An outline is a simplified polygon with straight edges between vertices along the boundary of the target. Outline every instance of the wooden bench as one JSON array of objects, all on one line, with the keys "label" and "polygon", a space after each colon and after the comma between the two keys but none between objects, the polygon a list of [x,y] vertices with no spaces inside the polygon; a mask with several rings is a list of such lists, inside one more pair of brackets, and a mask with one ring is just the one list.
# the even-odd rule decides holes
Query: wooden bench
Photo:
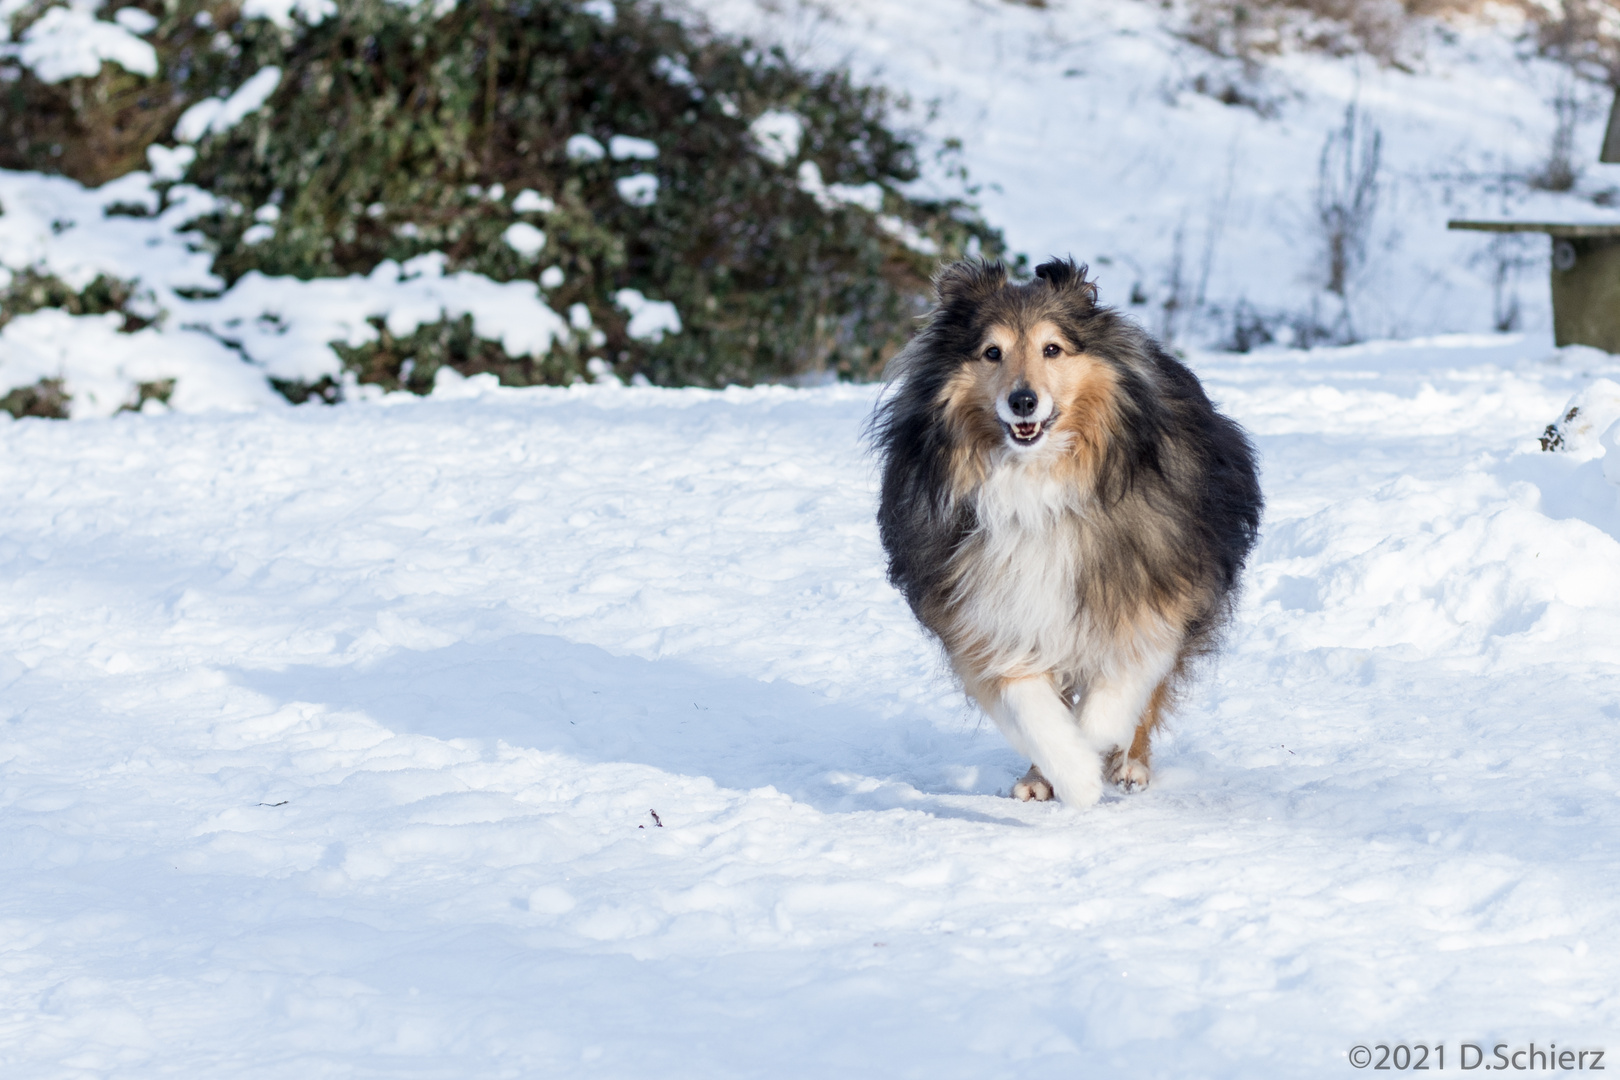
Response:
[{"label": "wooden bench", "polygon": [[[1572,344],[1590,345],[1612,353],[1620,353],[1620,223],[1595,224],[1451,220],[1447,228],[1501,233],[1536,232],[1547,234],[1552,242],[1551,287],[1556,345]],[[1620,163],[1620,89],[1616,91],[1599,157],[1600,163]]]},{"label": "wooden bench", "polygon": [[1546,233],[1552,241],[1551,286],[1556,345],[1581,344],[1596,347],[1612,353],[1620,353],[1620,224],[1589,224],[1452,220],[1447,228],[1502,233]]}]

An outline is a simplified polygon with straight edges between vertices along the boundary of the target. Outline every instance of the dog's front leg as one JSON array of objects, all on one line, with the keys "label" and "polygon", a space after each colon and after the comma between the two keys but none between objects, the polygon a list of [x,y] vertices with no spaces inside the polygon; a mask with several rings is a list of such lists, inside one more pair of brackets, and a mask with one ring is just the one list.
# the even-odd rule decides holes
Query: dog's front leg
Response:
[{"label": "dog's front leg", "polygon": [[988,694],[988,710],[1008,741],[1030,759],[1062,802],[1079,808],[1097,803],[1102,789],[1101,760],[1096,750],[1083,736],[1072,711],[1047,677],[1004,680]]}]

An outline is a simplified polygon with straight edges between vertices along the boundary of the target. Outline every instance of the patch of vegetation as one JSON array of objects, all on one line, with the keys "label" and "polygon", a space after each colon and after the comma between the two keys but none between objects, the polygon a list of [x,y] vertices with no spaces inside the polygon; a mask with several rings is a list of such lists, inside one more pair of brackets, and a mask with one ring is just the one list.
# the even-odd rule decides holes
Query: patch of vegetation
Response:
[{"label": "patch of vegetation", "polygon": [[70,397],[65,391],[61,379],[42,379],[31,386],[15,388],[0,398],[0,411],[5,411],[16,419],[31,417],[53,419],[68,419]]},{"label": "patch of vegetation", "polygon": [[1265,57],[1288,51],[1317,51],[1337,55],[1366,54],[1386,65],[1407,69],[1420,63],[1423,43],[1418,24],[1515,14],[1525,20],[1541,53],[1570,64],[1591,78],[1620,86],[1620,36],[1611,0],[1561,0],[1557,4],[1536,0],[1182,0],[1184,37],[1218,55],[1242,60],[1250,68]]},{"label": "patch of vegetation", "polygon": [[1189,0],[1184,33],[1188,39],[1221,56],[1237,58],[1250,65],[1264,57],[1288,51],[1318,51],[1340,56],[1366,52],[1386,64],[1405,65],[1412,43],[1407,34],[1412,20],[1437,5],[1420,0],[1394,4],[1385,0]]},{"label": "patch of vegetation", "polygon": [[[147,167],[146,148],[167,138],[180,114],[198,100],[229,91],[279,54],[282,34],[263,20],[243,20],[239,0],[137,0],[117,6],[139,8],[158,19],[157,28],[142,37],[157,51],[161,67],[155,79],[127,72],[115,63],[104,63],[98,75],[48,85],[14,62],[0,66],[0,168],[59,173],[94,187],[128,172]],[[13,41],[51,5],[46,0],[35,0],[12,17]]]},{"label": "patch of vegetation", "polygon": [[1258,347],[1272,343],[1276,340],[1274,320],[1270,320],[1245,300],[1240,300],[1232,311],[1230,332],[1221,347],[1232,352],[1247,353]]},{"label": "patch of vegetation", "polygon": [[0,290],[0,327],[19,315],[46,308],[60,308],[73,315],[91,315],[115,312],[123,316],[122,331],[133,332],[150,325],[152,320],[130,310],[130,303],[137,293],[133,283],[104,275],[99,276],[82,290],[75,290],[59,277],[29,269],[14,273],[10,284]]},{"label": "patch of vegetation", "polygon": [[1530,0],[1517,0],[1537,29],[1538,44],[1542,52],[1569,65],[1572,70],[1620,88],[1620,21],[1610,0],[1563,0],[1556,4],[1544,4]]},{"label": "patch of vegetation", "polygon": [[308,382],[300,380],[288,380],[271,377],[269,381],[272,388],[290,403],[294,405],[301,405],[312,402],[328,404],[335,404],[343,400],[342,388],[338,382],[329,376],[324,376],[315,382]]},{"label": "patch of vegetation", "polygon": [[387,390],[408,390],[419,395],[432,391],[439,368],[447,366],[465,376],[493,372],[504,385],[563,385],[575,378],[578,370],[573,357],[558,349],[544,357],[511,357],[499,343],[477,337],[471,315],[455,320],[445,320],[419,327],[413,334],[403,338],[392,335],[381,318],[370,320],[378,331],[378,339],[362,346],[333,345],[347,370],[353,372],[361,383],[378,385]]},{"label": "patch of vegetation", "polygon": [[118,412],[140,412],[147,401],[155,401],[163,405],[167,404],[175,388],[176,380],[171,378],[137,383],[131,399],[119,408]]},{"label": "patch of vegetation", "polygon": [[[779,53],[691,29],[650,4],[620,3],[611,21],[583,11],[575,0],[468,0],[442,16],[382,0],[349,0],[335,17],[302,32],[281,57],[286,76],[269,107],[204,145],[189,176],[235,208],[202,223],[220,247],[215,270],[232,281],[250,269],[305,277],[367,272],[381,260],[443,250],[452,270],[473,269],[499,280],[537,278],[543,266],[560,268],[565,282],[549,294],[558,310],[583,302],[607,340],[593,354],[619,371],[670,384],[749,382],[824,370],[870,378],[908,335],[936,261],[971,249],[998,255],[1001,238],[962,203],[908,200],[898,187],[918,176],[915,143],[889,129],[887,97],[841,73],[804,73]],[[656,343],[633,340],[613,295],[626,287],[677,305],[685,329]],[[803,129],[771,158],[761,152],[749,121],[767,112],[792,113]],[[502,235],[519,220],[544,230],[546,246],[532,259],[507,246]],[[834,185],[878,185],[879,212],[828,197]],[[650,203],[626,197],[623,182],[635,175],[657,179]],[[616,136],[651,142],[656,158],[614,154]],[[522,190],[536,191],[550,210],[522,211],[512,204]],[[543,362],[534,371],[549,382],[566,376]],[[523,378],[522,366],[500,361],[503,378]],[[566,377],[579,376],[592,357],[581,352]]]},{"label": "patch of vegetation", "polygon": [[[145,165],[145,148],[169,135],[183,109],[206,97],[226,95],[268,64],[284,71],[272,100],[226,133],[206,136],[186,179],[223,197],[223,209],[198,222],[216,248],[215,271],[231,283],[250,270],[310,277],[370,272],[380,261],[442,250],[452,271],[472,269],[500,281],[562,276],[546,295],[559,312],[583,303],[597,331],[587,346],[530,362],[497,355],[452,327],[377,347],[377,356],[349,362],[381,378],[411,362],[404,386],[440,365],[497,371],[504,380],[567,381],[606,369],[667,384],[749,383],[828,371],[846,378],[872,378],[909,335],[939,260],[1004,251],[1000,236],[961,200],[925,200],[906,193],[919,174],[918,143],[892,123],[900,103],[840,72],[806,72],[778,51],[719,35],[644,0],[587,4],[577,0],[466,0],[454,6],[347,0],[324,22],[284,30],[240,15],[240,0],[136,0],[160,25],[146,36],[160,56],[159,76],[147,80],[106,63],[98,76],[49,87],[23,71],[0,88],[0,166],[61,172],[92,185]],[[677,306],[683,330],[654,340],[632,338],[616,294],[626,288]],[[544,232],[544,246],[520,252],[503,238],[518,223]],[[763,147],[752,126],[762,116],[775,121],[779,140]],[[12,23],[17,34],[47,6],[37,0]]]}]

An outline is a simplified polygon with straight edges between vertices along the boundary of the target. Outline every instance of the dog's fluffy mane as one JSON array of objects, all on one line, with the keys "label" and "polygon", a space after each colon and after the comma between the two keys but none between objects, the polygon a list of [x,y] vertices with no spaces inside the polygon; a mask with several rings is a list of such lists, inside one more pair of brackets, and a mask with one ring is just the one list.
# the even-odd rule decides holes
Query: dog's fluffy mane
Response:
[{"label": "dog's fluffy mane", "polygon": [[[1011,453],[995,424],[966,425],[951,413],[952,384],[978,357],[990,327],[1052,323],[1101,375],[1103,406],[1082,411],[1087,418],[1048,471],[1066,486],[1061,512],[1076,552],[1071,603],[1097,634],[1123,637],[1147,614],[1173,624],[1178,641],[1177,678],[1191,657],[1210,651],[1230,614],[1237,578],[1256,537],[1262,504],[1253,449],[1239,426],[1216,412],[1193,373],[1169,355],[1134,321],[1098,303],[1098,291],[1084,267],[1066,259],[1043,263],[1029,283],[1012,283],[1001,263],[970,261],[947,266],[934,280],[939,303],[914,340],[891,364],[892,388],[873,419],[871,436],[883,463],[879,527],[889,557],[888,574],[923,624],[943,641],[964,678],[960,624],[962,564],[983,532],[979,496],[984,480]],[[1086,678],[1072,667],[1057,678]]]}]

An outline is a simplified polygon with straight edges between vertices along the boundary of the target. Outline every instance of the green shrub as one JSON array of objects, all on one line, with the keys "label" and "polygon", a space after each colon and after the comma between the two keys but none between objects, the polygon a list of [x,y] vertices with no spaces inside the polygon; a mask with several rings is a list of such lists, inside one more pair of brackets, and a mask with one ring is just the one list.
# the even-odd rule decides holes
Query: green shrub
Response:
[{"label": "green shrub", "polygon": [[571,357],[559,351],[544,357],[510,357],[500,344],[476,336],[471,315],[457,319],[424,324],[408,337],[394,337],[381,318],[370,320],[379,333],[375,341],[361,346],[333,345],[347,371],[352,371],[361,383],[377,385],[388,391],[405,389],[422,395],[431,391],[438,368],[448,366],[465,375],[493,373],[507,386],[566,383],[575,371]]},{"label": "green shrub", "polygon": [[68,419],[70,397],[64,390],[62,379],[42,379],[32,385],[13,389],[0,398],[0,410],[8,413],[16,419],[31,417],[53,419]]},{"label": "green shrub", "polygon": [[[650,2],[619,0],[611,20],[583,10],[579,0],[468,0],[446,12],[383,0],[341,0],[335,17],[286,30],[240,17],[238,4],[198,0],[137,0],[161,21],[151,35],[161,72],[148,81],[106,64],[97,77],[47,87],[25,73],[0,89],[8,104],[0,166],[54,170],[94,184],[143,165],[146,145],[164,140],[184,108],[205,97],[227,94],[267,64],[281,66],[284,78],[269,104],[226,133],[205,137],[187,179],[223,197],[223,209],[198,223],[216,248],[215,270],[231,283],[251,269],[306,278],[368,272],[383,260],[443,250],[451,271],[474,270],[498,280],[536,279],[551,266],[564,275],[546,297],[558,311],[585,304],[596,332],[535,361],[497,355],[454,322],[344,355],[363,377],[420,389],[436,366],[495,371],[507,382],[567,382],[604,368],[664,384],[748,383],[832,371],[845,378],[870,378],[905,340],[926,302],[928,278],[940,259],[1002,252],[1000,236],[959,200],[930,201],[907,194],[918,175],[917,142],[893,127],[894,101],[843,73],[802,71],[781,54],[677,20]],[[676,306],[684,328],[657,341],[633,340],[614,296],[627,287]],[[758,152],[749,122],[767,111],[791,111],[804,125],[797,153],[777,163]],[[655,160],[570,160],[566,143],[577,134],[650,139],[659,149]],[[798,178],[811,162],[826,185],[881,185],[880,212],[834,199]],[[544,230],[547,244],[535,259],[511,250],[502,235],[519,220]],[[657,197],[647,206],[625,201],[615,182],[641,171],[657,176]],[[546,196],[553,209],[518,213],[512,198],[526,188]],[[44,8],[38,1],[13,23],[17,32]]]},{"label": "green shrub", "polygon": [[136,383],[131,399],[120,407],[118,412],[140,412],[147,401],[155,401],[166,406],[175,388],[176,380],[172,378],[151,381]]},{"label": "green shrub", "polygon": [[[847,377],[871,377],[908,334],[936,260],[900,243],[867,209],[822,204],[797,183],[802,162],[814,162],[826,183],[884,185],[884,212],[904,220],[949,258],[972,246],[994,255],[1000,238],[963,205],[906,199],[897,188],[917,177],[916,146],[886,126],[888,103],[881,91],[858,86],[844,73],[816,74],[795,69],[781,54],[691,29],[650,5],[621,3],[611,23],[582,11],[574,0],[471,0],[440,17],[382,0],[349,0],[337,16],[302,32],[283,54],[284,79],[269,107],[204,145],[190,178],[230,200],[234,210],[204,222],[220,247],[215,269],[231,281],[250,269],[309,277],[370,271],[379,261],[442,249],[455,269],[472,269],[499,280],[537,277],[543,264],[559,266],[566,278],[549,296],[558,310],[583,302],[607,340],[594,352],[624,375],[643,373],[655,382],[725,384],[831,370]],[[625,287],[676,304],[685,329],[656,343],[632,341],[613,295]],[[805,123],[799,155],[777,165],[756,152],[748,121],[769,109],[792,109]],[[650,139],[660,151],[655,161],[569,160],[567,141],[584,133],[607,145],[614,134]],[[539,260],[526,259],[501,241],[505,229],[527,219],[548,236]],[[649,207],[629,204],[615,181],[643,170],[658,176],[658,196]],[[549,382],[577,377],[593,351],[586,349],[566,365],[531,365],[530,375]],[[277,206],[273,237],[250,245],[243,237],[264,205]],[[550,213],[517,214],[510,199],[531,188],[555,203]],[[526,377],[508,364],[502,378]]]},{"label": "green shrub", "polygon": [[[116,6],[141,8],[159,19],[158,27],[144,37],[155,49],[161,62],[158,75],[150,80],[107,62],[96,76],[47,85],[19,66],[9,66],[0,87],[0,168],[58,173],[93,187],[147,165],[146,148],[155,141],[165,141],[181,113],[194,102],[230,90],[280,54],[284,36],[267,22],[240,18],[240,3],[211,0],[136,0]],[[50,6],[49,0],[35,0],[11,19],[14,40]]]},{"label": "green shrub", "polygon": [[19,315],[46,308],[60,308],[73,315],[90,315],[116,312],[123,316],[122,331],[134,332],[151,324],[151,320],[129,309],[136,291],[132,283],[104,275],[99,276],[82,290],[75,290],[59,277],[27,269],[13,274],[10,283],[0,290],[0,327]]}]

